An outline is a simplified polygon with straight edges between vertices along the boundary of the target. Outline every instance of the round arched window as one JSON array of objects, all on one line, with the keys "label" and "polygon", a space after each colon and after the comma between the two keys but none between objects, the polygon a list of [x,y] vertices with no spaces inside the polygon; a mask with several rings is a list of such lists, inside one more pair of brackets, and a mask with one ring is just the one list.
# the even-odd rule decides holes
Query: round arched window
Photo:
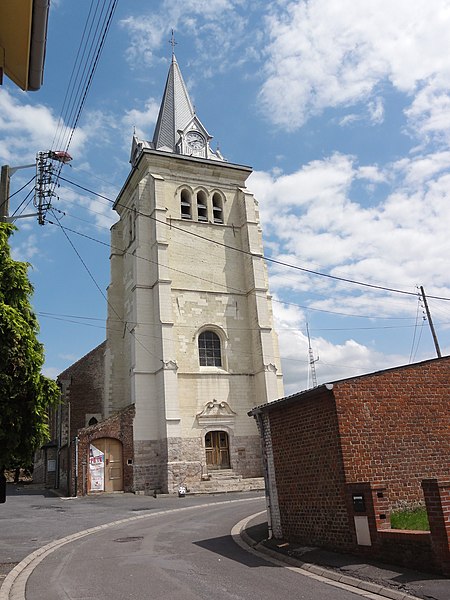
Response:
[{"label": "round arched window", "polygon": [[198,338],[199,358],[200,366],[209,366],[222,367],[221,346],[220,337],[213,331],[208,330],[201,333]]}]

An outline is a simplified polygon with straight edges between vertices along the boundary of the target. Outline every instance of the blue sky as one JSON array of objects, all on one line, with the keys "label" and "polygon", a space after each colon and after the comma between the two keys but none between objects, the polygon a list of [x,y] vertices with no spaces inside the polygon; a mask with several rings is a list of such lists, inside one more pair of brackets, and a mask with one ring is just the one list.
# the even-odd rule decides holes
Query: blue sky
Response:
[{"label": "blue sky", "polygon": [[[450,56],[448,52],[449,1],[328,0],[256,2],[241,0],[164,0],[119,2],[94,79],[69,148],[74,161],[62,171],[62,177],[113,200],[127,177],[133,128],[143,139],[151,139],[171,57],[170,34],[175,29],[176,55],[198,114],[228,161],[252,166],[254,170],[247,184],[259,201],[266,255],[280,262],[341,278],[409,292],[400,294],[353,284],[274,263],[268,265],[287,394],[310,385],[306,325],[308,321],[319,383],[437,356],[416,288],[421,284],[430,297],[429,303],[443,355],[450,352],[450,274],[449,270],[450,176]],[[104,296],[109,280],[109,228],[116,218],[109,202],[62,180],[53,204],[65,234],[52,214],[47,218],[55,224],[38,225],[35,219],[17,220],[18,231],[12,239],[14,257],[31,262],[30,277],[35,287],[33,302],[41,324],[41,338],[46,350],[45,373],[54,377],[104,339],[106,308]],[[0,163],[16,166],[33,162],[37,152],[53,148],[65,126],[62,109],[91,2],[59,0],[51,5],[43,88],[39,92],[23,93],[5,78],[0,91]],[[14,174],[10,193],[15,192],[33,176],[33,169]],[[15,211],[33,184],[11,198],[11,212]]]}]

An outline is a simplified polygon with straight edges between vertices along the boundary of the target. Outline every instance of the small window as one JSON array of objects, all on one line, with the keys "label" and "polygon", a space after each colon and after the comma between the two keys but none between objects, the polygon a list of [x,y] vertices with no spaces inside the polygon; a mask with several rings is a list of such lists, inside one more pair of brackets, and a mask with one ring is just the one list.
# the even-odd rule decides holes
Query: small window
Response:
[{"label": "small window", "polygon": [[95,417],[93,417],[89,420],[88,425],[89,426],[95,425],[99,422],[98,421]]},{"label": "small window", "polygon": [[207,205],[207,197],[205,192],[201,190],[197,194],[197,209],[198,221],[204,222],[208,222]]},{"label": "small window", "polygon": [[204,331],[199,336],[198,341],[200,366],[211,366],[220,367],[222,366],[221,351],[221,345],[219,336],[212,331]]},{"label": "small window", "polygon": [[132,207],[130,210],[128,217],[128,226],[129,232],[128,230],[129,235],[129,239],[130,243],[135,240],[135,209]]},{"label": "small window", "polygon": [[213,195],[212,201],[213,207],[213,219],[214,223],[222,224],[223,222],[223,206],[222,199],[219,193],[215,192]]},{"label": "small window", "polygon": [[185,189],[181,191],[181,218],[184,219],[192,219],[191,196],[189,192],[189,191]]}]

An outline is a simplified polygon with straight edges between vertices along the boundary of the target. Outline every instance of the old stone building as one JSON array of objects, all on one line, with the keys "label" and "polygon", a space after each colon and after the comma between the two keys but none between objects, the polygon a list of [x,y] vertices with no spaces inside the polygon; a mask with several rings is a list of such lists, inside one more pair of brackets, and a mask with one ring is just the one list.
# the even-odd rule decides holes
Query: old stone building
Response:
[{"label": "old stone building", "polygon": [[[131,171],[113,207],[121,217],[111,230],[111,281],[108,291],[108,320],[103,362],[96,375],[104,372],[102,419],[78,431],[73,449],[74,488],[80,493],[98,490],[175,491],[181,483],[192,489],[221,489],[224,472],[235,489],[249,489],[248,482],[262,475],[261,448],[256,424],[246,415],[254,405],[278,399],[283,393],[278,343],[274,328],[257,202],[245,185],[252,169],[227,161],[209,145],[212,138],[195,112],[176,59],[173,54],[152,142],[132,137]],[[97,478],[102,462],[104,480]]]},{"label": "old stone building", "polygon": [[132,403],[136,412],[133,425],[134,452],[133,467],[135,490],[158,487],[171,490],[181,481],[192,485],[216,469],[228,469],[240,477],[261,476],[260,444],[256,426],[245,414],[256,403],[271,401],[281,396],[283,389],[277,340],[273,326],[272,311],[257,203],[245,186],[251,168],[228,162],[210,146],[211,137],[195,112],[177,62],[173,54],[152,143],[133,137],[131,160],[132,169],[114,206],[121,219],[112,227],[111,282],[108,292],[108,315],[106,353],[105,416],[110,415]]}]

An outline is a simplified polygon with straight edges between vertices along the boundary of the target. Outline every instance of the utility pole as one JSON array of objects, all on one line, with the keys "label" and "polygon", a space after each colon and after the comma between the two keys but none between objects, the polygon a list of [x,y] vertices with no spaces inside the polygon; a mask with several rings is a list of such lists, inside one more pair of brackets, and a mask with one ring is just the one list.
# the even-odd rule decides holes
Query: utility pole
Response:
[{"label": "utility pole", "polygon": [[423,286],[420,286],[420,289],[429,324],[434,343],[438,358],[441,358],[441,353],[437,337],[432,320],[427,301]]},{"label": "utility pole", "polygon": [[[15,167],[11,167],[8,165],[4,165],[1,167],[0,186],[0,222],[11,222],[9,215],[9,201],[10,179],[17,170],[28,168],[35,167],[35,163]],[[28,216],[37,216],[35,215],[25,215]]]},{"label": "utility pole", "polygon": [[10,174],[10,170],[8,165],[1,166],[0,187],[0,222],[6,222],[9,215],[9,190]]}]

